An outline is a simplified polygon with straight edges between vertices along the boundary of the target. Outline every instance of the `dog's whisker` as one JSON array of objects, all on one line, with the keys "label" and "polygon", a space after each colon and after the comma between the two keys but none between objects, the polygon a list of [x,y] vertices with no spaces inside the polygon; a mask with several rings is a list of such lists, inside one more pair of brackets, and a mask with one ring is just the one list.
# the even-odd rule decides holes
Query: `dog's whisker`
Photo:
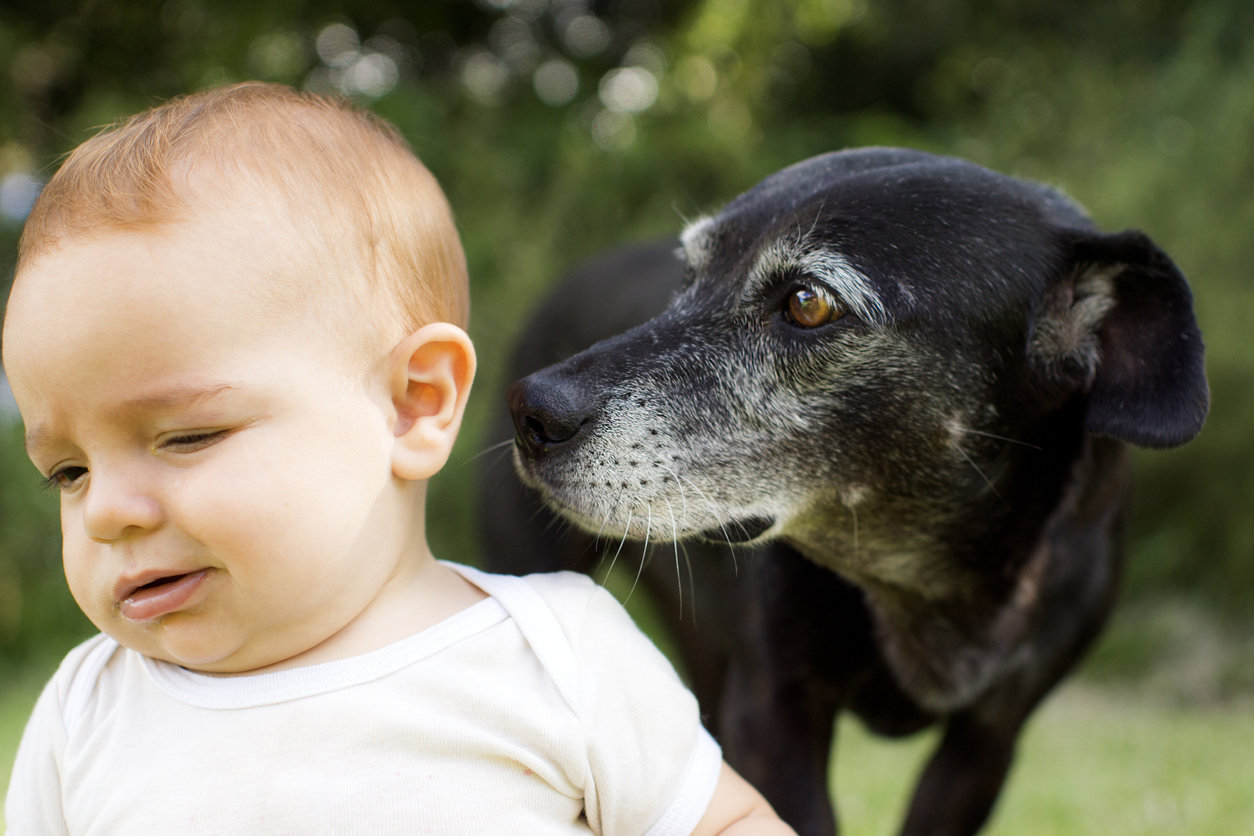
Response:
[{"label": "dog's whisker", "polygon": [[698,609],[696,604],[697,596],[697,587],[691,559],[686,548],[681,545],[683,553],[685,567],[687,572],[689,583],[693,596],[693,601],[691,609],[693,626],[694,630],[699,628],[698,619]]},{"label": "dog's whisker", "polygon": [[1037,445],[1000,435],[984,431],[974,429],[955,424],[950,426],[955,430],[964,434],[969,434],[987,437],[994,439],[1040,451],[1044,448]]},{"label": "dog's whisker", "polygon": [[[556,529],[559,530],[569,527],[569,522],[563,518],[552,515],[545,524],[542,530],[547,533]],[[538,505],[532,515],[531,519],[534,520],[540,517],[545,510],[542,505]]]},{"label": "dog's whisker", "polygon": [[[688,498],[687,491],[683,489],[683,483],[687,482],[706,505],[710,508],[711,514],[715,519],[719,519],[719,508],[693,480],[689,479],[662,465],[662,469],[671,476],[680,492],[680,498],[683,502],[682,516],[686,522],[688,518]],[[692,589],[693,604],[692,617],[696,619],[696,581],[692,574],[692,561],[688,556],[688,550],[683,548],[683,562],[687,566],[688,584]],[[727,531],[726,526],[720,523],[719,528],[730,547],[732,571],[738,579],[740,575],[740,564],[736,559],[736,547]],[[676,527],[673,531],[677,546],[681,545],[678,539],[678,531]],[[683,599],[683,590],[680,588],[680,603]],[[678,572],[678,555],[676,555],[676,572]]]},{"label": "dog's whisker", "polygon": [[[556,515],[548,515],[547,521],[541,526],[539,530],[545,533],[555,530],[561,531],[570,529],[574,526],[570,521],[563,517]],[[528,518],[528,523],[534,523],[546,515],[546,506],[541,502],[534,503],[531,515]]]},{"label": "dog's whisker", "polygon": [[[682,483],[686,480],[708,507],[712,515],[716,520],[722,517],[718,507],[698,485],[689,478],[676,475],[682,488]],[[729,552],[732,557],[734,576],[739,578],[739,570],[735,544],[723,523],[719,521],[718,526],[724,537],[729,547]]]},{"label": "dog's whisker", "polygon": [[[604,576],[602,582],[603,587],[608,580],[612,573],[618,559],[627,540],[627,535],[624,533],[612,558]],[[628,513],[627,528],[629,529],[632,518],[632,512],[628,508]]]},{"label": "dog's whisker", "polygon": [[595,578],[599,572],[601,576],[599,583],[603,588],[607,583],[615,561],[617,557],[617,552],[611,557],[610,552],[610,547],[601,537],[607,520],[603,517],[602,523],[598,530],[593,536],[593,546],[601,551],[595,565],[588,573]]},{"label": "dog's whisker", "polygon": [[645,532],[643,540],[641,560],[633,583],[625,599],[624,603],[630,600],[636,589],[641,579],[648,557],[649,543],[652,525],[652,509],[646,504],[645,509],[647,514],[646,519]]},{"label": "dog's whisker", "polygon": [[513,446],[514,442],[514,438],[509,438],[504,441],[492,444],[488,446],[466,459],[467,464],[476,461],[484,456]]},{"label": "dog's whisker", "polygon": [[[627,517],[617,546],[602,577],[601,585],[608,583],[620,556],[626,544],[631,538],[630,532],[634,516],[632,508],[627,506]],[[615,496],[607,512],[603,515],[601,524],[595,536],[599,542],[607,524],[612,520],[622,504],[621,500],[626,492],[626,487],[624,484]],[[642,547],[642,567],[644,558],[644,552],[647,548],[647,541]],[[609,551],[607,546],[605,553]]]},{"label": "dog's whisker", "polygon": [[[683,482],[678,473],[666,466],[661,466],[674,479],[679,492],[682,505],[682,518],[686,523],[689,518],[687,497]],[[678,551],[681,547],[678,526],[675,522],[672,513],[672,538],[677,549],[676,560],[677,579],[679,575],[679,558]],[[684,552],[684,559],[694,596],[694,608],[693,612],[695,620],[695,603],[696,587],[693,579],[691,563],[685,547]],[[679,615],[682,619],[682,604],[683,598],[681,585],[679,591],[681,611]]]},{"label": "dog's whisker", "polygon": [[663,464],[661,466],[675,481],[678,488],[682,505],[681,516],[683,520],[687,521],[688,517],[688,512],[686,494],[683,484],[678,475],[675,471]]},{"label": "dog's whisker", "polygon": [[[706,505],[711,516],[716,520],[720,520],[723,516],[720,512],[719,506],[694,482],[690,478],[677,476],[676,477],[680,482],[681,487],[684,480],[693,488]],[[719,521],[718,526],[724,535],[730,545],[732,541],[724,525]]]},{"label": "dog's whisker", "polygon": [[619,491],[615,496],[611,504],[611,510],[602,516],[602,522],[594,536],[598,541],[613,514],[613,510],[617,508],[620,502],[625,489],[624,487],[620,487]]},{"label": "dog's whisker", "polygon": [[513,446],[514,442],[512,438],[505,441],[492,444],[468,457],[457,462],[450,467],[450,472],[455,472],[474,463],[481,458],[487,455],[495,453],[501,453],[505,450]]},{"label": "dog's whisker", "polygon": [[683,617],[683,606],[682,577],[679,558],[679,545],[678,530],[673,508],[670,502],[664,498],[666,503],[671,522],[671,538],[674,550],[679,613],[678,616],[681,621]]},{"label": "dog's whisker", "polygon": [[992,492],[1004,503],[1008,504],[995,485],[981,469],[970,455],[958,444],[951,442],[950,446],[960,454],[971,466],[981,478]]},{"label": "dog's whisker", "polygon": [[652,531],[652,507],[645,504],[645,510],[646,514],[645,521],[645,532],[643,540],[643,549],[647,552],[649,547]]}]

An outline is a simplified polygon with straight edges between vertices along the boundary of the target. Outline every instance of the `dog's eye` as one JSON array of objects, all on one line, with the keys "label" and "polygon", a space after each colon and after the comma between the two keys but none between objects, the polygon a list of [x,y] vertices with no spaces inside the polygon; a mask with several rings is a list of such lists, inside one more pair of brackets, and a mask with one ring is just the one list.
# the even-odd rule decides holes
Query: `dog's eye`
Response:
[{"label": "dog's eye", "polygon": [[787,316],[790,321],[803,328],[815,328],[841,318],[847,310],[827,293],[810,286],[801,286],[791,292],[787,300]]}]

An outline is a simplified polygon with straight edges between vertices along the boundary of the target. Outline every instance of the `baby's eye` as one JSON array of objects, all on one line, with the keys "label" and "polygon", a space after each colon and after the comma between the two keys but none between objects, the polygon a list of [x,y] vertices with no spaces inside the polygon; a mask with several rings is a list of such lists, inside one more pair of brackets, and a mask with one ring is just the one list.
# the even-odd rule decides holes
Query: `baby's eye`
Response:
[{"label": "baby's eye", "polygon": [[163,440],[160,445],[164,449],[180,452],[193,452],[212,445],[227,435],[227,430],[214,430],[191,432],[173,435]]},{"label": "baby's eye", "polygon": [[53,490],[64,492],[72,491],[86,476],[88,471],[85,467],[77,466],[65,466],[53,470],[43,481],[44,487]]}]

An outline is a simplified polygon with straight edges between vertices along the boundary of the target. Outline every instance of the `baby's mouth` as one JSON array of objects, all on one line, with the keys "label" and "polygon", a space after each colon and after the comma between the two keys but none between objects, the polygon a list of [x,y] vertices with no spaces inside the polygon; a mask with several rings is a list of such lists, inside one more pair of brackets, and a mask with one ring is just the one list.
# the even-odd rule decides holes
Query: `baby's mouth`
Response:
[{"label": "baby's mouth", "polygon": [[146,590],[151,589],[171,583],[175,582],[181,578],[187,576],[184,574],[180,574],[163,577],[151,582],[142,585],[136,588],[132,594]]},{"label": "baby's mouth", "polygon": [[211,570],[206,568],[194,572],[159,576],[135,585],[120,595],[115,607],[127,620],[141,622],[162,617],[185,607],[194,597]]}]

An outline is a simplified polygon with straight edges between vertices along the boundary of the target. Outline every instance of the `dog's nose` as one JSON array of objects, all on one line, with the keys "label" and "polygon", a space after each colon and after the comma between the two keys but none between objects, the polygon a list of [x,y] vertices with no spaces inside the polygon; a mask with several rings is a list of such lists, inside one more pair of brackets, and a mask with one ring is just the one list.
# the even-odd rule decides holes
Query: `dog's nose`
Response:
[{"label": "dog's nose", "polygon": [[514,383],[508,390],[507,397],[515,428],[515,444],[529,457],[537,459],[575,438],[582,427],[589,419],[587,410],[579,398],[573,396],[569,389],[557,383],[541,380],[534,375]]}]

